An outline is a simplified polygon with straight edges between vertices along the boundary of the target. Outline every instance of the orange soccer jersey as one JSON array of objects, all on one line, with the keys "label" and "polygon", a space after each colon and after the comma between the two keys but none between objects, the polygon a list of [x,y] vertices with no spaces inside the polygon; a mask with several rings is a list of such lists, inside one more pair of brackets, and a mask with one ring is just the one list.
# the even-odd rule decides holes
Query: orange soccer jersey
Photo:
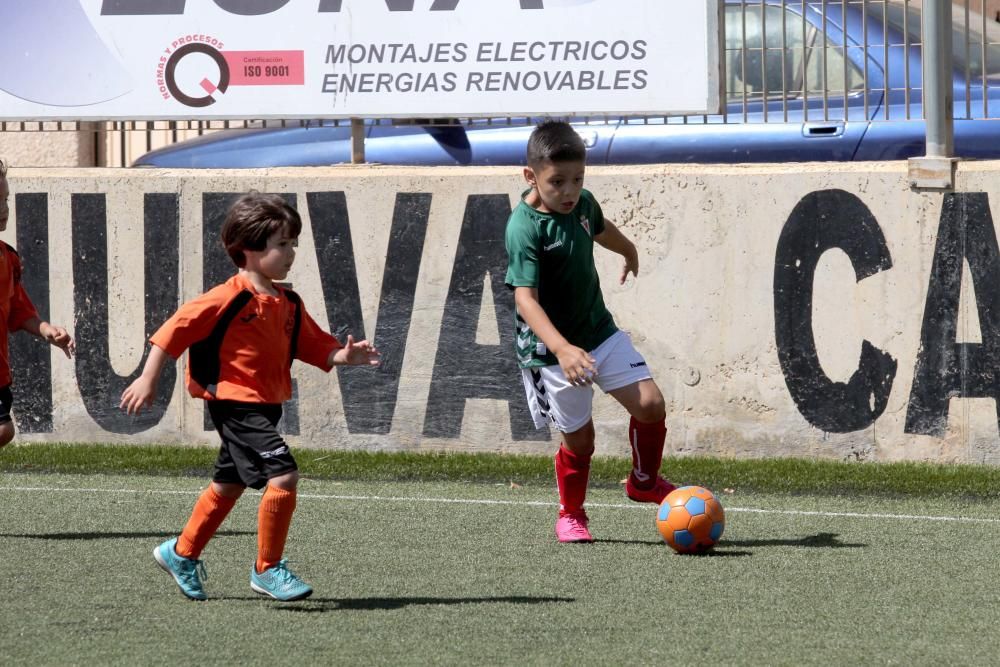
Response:
[{"label": "orange soccer jersey", "polygon": [[8,337],[9,333],[19,330],[27,320],[38,315],[36,309],[25,291],[21,280],[22,268],[19,256],[15,250],[6,243],[0,242],[0,326],[3,330],[0,334],[0,388],[10,385],[12,380],[9,359],[9,348]]},{"label": "orange soccer jersey", "polygon": [[342,346],[336,338],[318,326],[294,293],[278,286],[279,296],[273,296],[257,293],[248,279],[238,274],[183,306],[151,337],[151,343],[161,348],[175,359],[190,347],[186,376],[188,390],[192,396],[206,399],[278,404],[291,398],[290,363],[293,357],[328,372],[331,368],[327,363],[330,353]]}]

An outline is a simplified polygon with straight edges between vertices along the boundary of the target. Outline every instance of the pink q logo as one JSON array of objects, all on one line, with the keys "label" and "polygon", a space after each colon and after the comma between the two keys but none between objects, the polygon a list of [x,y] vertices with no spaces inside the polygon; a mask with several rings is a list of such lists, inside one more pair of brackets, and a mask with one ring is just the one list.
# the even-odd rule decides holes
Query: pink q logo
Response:
[{"label": "pink q logo", "polygon": [[[230,83],[230,71],[228,63],[220,51],[204,43],[190,43],[179,48],[173,52],[167,62],[164,77],[166,86],[172,96],[180,102],[191,107],[206,107],[215,103],[214,92],[226,93]],[[197,97],[191,96],[181,91],[176,81],[176,70],[178,65],[183,58],[194,53],[199,53],[209,56],[218,66],[218,81],[213,83],[207,76],[201,82],[201,86],[208,94]]]}]

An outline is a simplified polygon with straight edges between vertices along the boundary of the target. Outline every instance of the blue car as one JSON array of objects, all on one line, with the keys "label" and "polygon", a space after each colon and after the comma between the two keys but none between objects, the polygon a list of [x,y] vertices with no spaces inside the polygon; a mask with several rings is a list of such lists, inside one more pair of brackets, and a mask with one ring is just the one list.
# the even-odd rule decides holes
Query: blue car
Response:
[{"label": "blue car", "polygon": [[[921,104],[920,12],[898,0],[882,2],[795,2],[726,0],[723,78],[727,107],[721,115],[574,122],[589,149],[589,164],[706,163],[897,160],[925,155],[925,132]],[[147,153],[135,162],[136,166],[187,168],[227,168],[328,165],[351,162],[350,126],[319,123],[309,126],[223,131]],[[367,162],[398,165],[523,165],[526,142],[536,119],[475,119],[463,124],[417,125],[366,123],[365,153]],[[962,158],[1000,158],[1000,121],[1000,103],[1000,87],[989,87],[1000,74],[1000,44],[1000,24],[972,13],[966,30],[964,9],[956,9],[954,36],[955,153]]]}]

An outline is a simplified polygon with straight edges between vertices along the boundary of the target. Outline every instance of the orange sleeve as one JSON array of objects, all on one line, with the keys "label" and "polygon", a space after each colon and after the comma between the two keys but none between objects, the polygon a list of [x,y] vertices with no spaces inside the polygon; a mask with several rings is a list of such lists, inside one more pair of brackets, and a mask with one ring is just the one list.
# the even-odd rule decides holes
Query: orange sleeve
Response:
[{"label": "orange sleeve", "polygon": [[331,370],[333,366],[327,364],[330,354],[343,346],[336,337],[322,329],[313,319],[302,303],[302,315],[300,331],[296,347],[296,358],[303,362],[319,368],[327,372]]},{"label": "orange sleeve", "polygon": [[15,293],[11,301],[11,305],[7,325],[9,331],[16,331],[22,328],[23,324],[27,321],[38,316],[37,310],[33,304],[20,282],[15,289]]},{"label": "orange sleeve", "polygon": [[38,317],[38,313],[35,307],[23,286],[21,278],[22,270],[20,259],[16,252],[7,252],[8,258],[10,262],[14,279],[14,294],[11,300],[7,323],[8,331],[15,331],[20,330],[25,322],[34,317]]},{"label": "orange sleeve", "polygon": [[209,335],[234,293],[230,287],[224,284],[212,289],[191,301],[184,304],[158,329],[150,339],[151,343],[167,352],[172,358],[178,359],[188,347]]}]

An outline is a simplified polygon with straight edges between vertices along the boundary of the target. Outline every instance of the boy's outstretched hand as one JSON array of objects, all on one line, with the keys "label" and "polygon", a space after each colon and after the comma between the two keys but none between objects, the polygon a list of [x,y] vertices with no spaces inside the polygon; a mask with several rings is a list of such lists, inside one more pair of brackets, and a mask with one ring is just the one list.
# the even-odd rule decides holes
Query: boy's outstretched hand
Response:
[{"label": "boy's outstretched hand", "polygon": [[119,407],[129,415],[137,415],[144,408],[151,406],[156,394],[156,380],[147,378],[141,375],[123,391]]},{"label": "boy's outstretched hand", "polygon": [[39,324],[39,336],[50,344],[63,350],[67,358],[71,358],[75,352],[75,343],[69,333],[63,327],[43,322]]},{"label": "boy's outstretched hand", "polygon": [[152,405],[157,393],[157,386],[162,369],[169,358],[168,354],[161,348],[154,344],[150,346],[150,351],[141,374],[123,392],[119,408],[131,415],[136,415],[143,409]]},{"label": "boy's outstretched hand", "polygon": [[620,278],[620,284],[624,285],[630,272],[634,277],[638,277],[639,263],[638,254],[634,251],[630,254],[625,255],[625,257]]},{"label": "boy's outstretched hand", "polygon": [[348,335],[346,345],[336,351],[331,355],[332,365],[363,365],[376,366],[380,364],[380,353],[372,343],[366,340],[355,341],[352,335]]}]

